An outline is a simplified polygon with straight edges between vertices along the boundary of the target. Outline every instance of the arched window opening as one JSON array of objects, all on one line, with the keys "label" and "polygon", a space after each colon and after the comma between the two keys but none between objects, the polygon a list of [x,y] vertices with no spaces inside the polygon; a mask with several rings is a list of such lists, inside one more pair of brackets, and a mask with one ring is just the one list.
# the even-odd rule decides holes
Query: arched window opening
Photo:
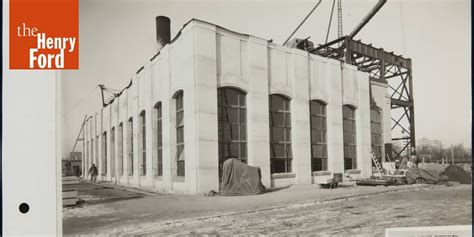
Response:
[{"label": "arched window opening", "polygon": [[140,169],[140,175],[145,176],[146,174],[146,122],[145,111],[142,111],[139,116],[139,122],[140,134],[139,143],[140,147],[139,151],[140,155],[139,161],[140,161],[139,167]]},{"label": "arched window opening", "polygon": [[105,175],[107,174],[107,132],[103,132],[102,137],[102,159],[101,166],[102,174]]},{"label": "arched window opening", "polygon": [[154,177],[158,177],[163,175],[163,147],[162,143],[163,139],[162,134],[162,107],[160,102],[154,106],[155,127],[154,132],[155,141],[154,143],[156,152],[154,153],[152,167],[153,165],[153,175]]},{"label": "arched window opening", "polygon": [[310,103],[310,116],[311,138],[311,163],[312,171],[326,171],[328,168],[327,140],[327,132],[326,109],[326,104],[320,101],[312,100]]},{"label": "arched window opening", "polygon": [[355,111],[354,107],[347,105],[343,105],[343,131],[344,153],[344,169],[347,170],[353,169],[357,169],[357,160],[356,137],[356,130]]},{"label": "arched window opening", "polygon": [[231,158],[235,158],[247,164],[247,148],[246,103],[246,96],[244,92],[235,88],[225,87],[218,89],[218,129],[219,163],[219,178],[222,174],[222,166],[225,160]]},{"label": "arched window opening", "polygon": [[186,176],[185,175],[185,163],[184,140],[184,119],[183,96],[183,92],[181,91],[175,95],[176,113],[176,133],[177,141],[176,139],[177,149],[176,155],[177,171],[177,176],[182,177]]},{"label": "arched window opening", "polygon": [[118,172],[120,176],[122,176],[124,172],[123,166],[124,168],[124,132],[123,123],[121,123],[119,124],[118,133]]},{"label": "arched window opening", "polygon": [[[374,106],[371,109],[370,119],[371,123],[371,147],[378,161],[381,162],[383,157],[382,146],[383,146],[382,135],[382,128],[381,124],[382,118],[382,114],[379,108]],[[372,160],[372,164],[374,168],[376,166],[375,165]]]},{"label": "arched window opening", "polygon": [[111,173],[111,177],[115,177],[115,127],[112,127],[110,133],[110,161]]},{"label": "arched window opening", "polygon": [[292,162],[291,131],[291,123],[290,100],[284,96],[278,95],[270,95],[269,101],[270,103],[270,149],[271,173],[288,173],[292,171]]},{"label": "arched window opening", "polygon": [[128,161],[128,170],[127,174],[131,177],[134,173],[134,166],[133,145],[133,119],[134,118],[130,117],[127,123],[127,135]]}]

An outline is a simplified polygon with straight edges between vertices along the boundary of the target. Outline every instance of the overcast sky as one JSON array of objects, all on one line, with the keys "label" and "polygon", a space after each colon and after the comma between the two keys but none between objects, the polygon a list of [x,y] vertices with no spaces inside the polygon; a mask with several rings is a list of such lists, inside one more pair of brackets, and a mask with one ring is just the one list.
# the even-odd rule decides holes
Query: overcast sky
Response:
[{"label": "overcast sky", "polygon": [[[62,85],[63,105],[63,153],[65,157],[71,150],[85,114],[91,114],[99,110],[101,105],[100,92],[96,85],[102,84],[115,89],[122,89],[139,68],[147,62],[155,53],[155,16],[164,15],[170,17],[172,38],[186,22],[193,18],[204,20],[235,31],[260,37],[281,44],[317,2],[316,0],[308,1],[216,1],[100,0],[80,0],[80,33],[79,37],[80,69],[63,71]],[[432,139],[439,139],[446,144],[463,142],[470,146],[471,115],[470,22],[470,0],[405,0],[399,1],[389,0],[379,12],[355,38],[412,59],[414,85],[416,135],[418,139],[424,137]],[[295,36],[302,39],[311,36],[311,40],[317,44],[325,41],[332,0],[324,0]],[[348,34],[377,1],[373,0],[343,0],[343,26],[344,34]],[[335,39],[337,35],[337,18],[334,16],[330,39]]]}]

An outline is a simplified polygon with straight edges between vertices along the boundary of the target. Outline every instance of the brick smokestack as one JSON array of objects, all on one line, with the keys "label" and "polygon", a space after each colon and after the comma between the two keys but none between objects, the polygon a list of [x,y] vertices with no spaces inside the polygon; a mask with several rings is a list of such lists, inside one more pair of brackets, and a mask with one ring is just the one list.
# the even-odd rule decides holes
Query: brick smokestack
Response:
[{"label": "brick smokestack", "polygon": [[170,18],[169,18],[165,16],[157,16],[156,19],[156,30],[157,48],[157,52],[167,44],[170,43],[171,36],[170,27]]}]

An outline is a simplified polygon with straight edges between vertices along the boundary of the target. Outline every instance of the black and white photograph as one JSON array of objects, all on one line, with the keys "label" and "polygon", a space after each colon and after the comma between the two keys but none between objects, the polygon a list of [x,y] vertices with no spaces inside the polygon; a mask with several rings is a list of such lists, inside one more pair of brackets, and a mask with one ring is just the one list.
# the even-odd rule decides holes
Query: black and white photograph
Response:
[{"label": "black and white photograph", "polygon": [[177,0],[79,0],[79,70],[61,70],[59,89],[60,164],[62,172],[58,180],[62,187],[62,233],[66,236],[112,235],[193,236],[209,235],[398,236],[472,236],[471,43],[471,2],[467,0],[225,0]]}]

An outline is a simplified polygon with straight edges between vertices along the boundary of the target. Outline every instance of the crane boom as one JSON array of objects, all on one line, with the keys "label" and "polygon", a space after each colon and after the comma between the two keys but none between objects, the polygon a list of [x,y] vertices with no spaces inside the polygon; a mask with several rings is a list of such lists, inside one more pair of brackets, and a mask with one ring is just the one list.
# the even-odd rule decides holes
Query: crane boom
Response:
[{"label": "crane boom", "polygon": [[371,19],[382,7],[386,2],[388,0],[379,0],[377,3],[371,10],[356,27],[349,35],[349,39],[350,37],[352,39]]}]

